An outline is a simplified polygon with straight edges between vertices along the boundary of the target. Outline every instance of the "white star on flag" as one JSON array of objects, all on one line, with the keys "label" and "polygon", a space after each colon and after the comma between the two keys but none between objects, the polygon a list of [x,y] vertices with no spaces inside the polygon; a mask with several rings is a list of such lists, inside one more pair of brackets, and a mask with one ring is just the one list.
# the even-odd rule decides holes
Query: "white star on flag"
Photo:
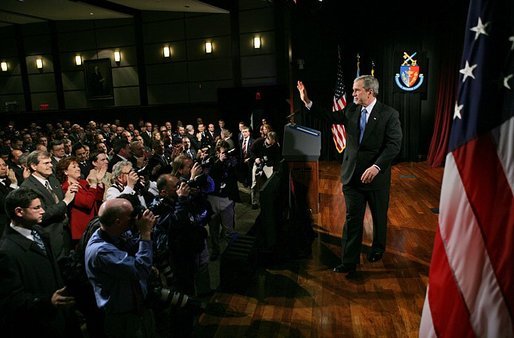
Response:
[{"label": "white star on flag", "polygon": [[458,105],[457,101],[455,104],[454,112],[454,116],[453,119],[460,118],[458,119],[462,119],[461,112],[463,108],[463,105]]},{"label": "white star on flag", "polygon": [[475,32],[475,40],[477,40],[480,34],[488,35],[486,31],[487,30],[485,30],[489,23],[482,24],[481,18],[478,18],[478,21],[477,26],[471,28],[470,30]]},{"label": "white star on flag", "polygon": [[513,89],[509,86],[508,82],[513,76],[513,74],[511,74],[505,77],[504,78],[504,87],[505,87],[510,90],[511,89]]},{"label": "white star on flag", "polygon": [[468,61],[466,61],[465,68],[464,68],[458,71],[465,76],[464,77],[462,81],[463,83],[468,78],[466,77],[471,77],[475,80],[475,76],[473,74],[474,69],[477,67],[477,64],[470,66]]}]

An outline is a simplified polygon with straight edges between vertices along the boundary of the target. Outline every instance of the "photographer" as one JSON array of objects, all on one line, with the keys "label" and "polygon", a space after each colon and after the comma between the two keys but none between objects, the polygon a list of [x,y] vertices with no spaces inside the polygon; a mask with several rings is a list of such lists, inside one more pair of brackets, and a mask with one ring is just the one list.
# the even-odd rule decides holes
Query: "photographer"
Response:
[{"label": "photographer", "polygon": [[218,141],[216,148],[216,159],[210,169],[209,173],[215,184],[214,190],[206,197],[210,203],[213,210],[213,215],[209,224],[212,251],[210,259],[213,261],[218,258],[220,251],[219,239],[220,233],[220,223],[222,226],[226,236],[229,240],[236,236],[234,230],[235,202],[239,202],[240,200],[237,184],[236,172],[237,160],[234,156],[229,155],[229,146],[227,142],[223,141]]},{"label": "photographer", "polygon": [[256,140],[255,141],[252,146],[252,157],[253,161],[251,194],[252,208],[257,209],[259,206],[258,202],[259,198],[258,193],[261,188],[274,171],[278,170],[278,165],[281,159],[281,152],[280,147],[276,139],[277,137],[276,133],[270,130],[265,136]]},{"label": "photographer", "polygon": [[137,195],[142,205],[146,208],[146,201],[142,194],[143,192],[148,191],[144,189],[144,180],[133,170],[131,161],[120,161],[114,165],[112,172],[113,178],[113,185],[106,190],[105,201],[116,198],[122,194],[133,194]]},{"label": "photographer", "polygon": [[[124,199],[116,198],[102,203],[99,212],[100,228],[93,234],[87,245],[85,255],[86,273],[94,289],[97,305],[104,312],[105,318],[104,328],[107,337],[155,337],[155,332],[153,314],[145,304],[148,293],[148,285],[152,270],[153,254],[151,235],[156,218],[150,210],[145,210],[137,220],[131,203]],[[139,237],[135,237],[134,233],[139,233]]]},{"label": "photographer", "polygon": [[[201,293],[201,289],[210,288],[210,280],[208,272],[208,252],[206,243],[207,233],[204,220],[209,215],[208,210],[199,208],[190,194],[191,189],[188,184],[169,174],[162,174],[157,181],[157,186],[159,190],[159,196],[151,208],[160,217],[154,231],[155,249],[155,263],[165,275],[168,289],[172,287],[181,293],[193,295]],[[195,314],[190,311],[191,306],[185,309],[176,306],[171,308],[170,332],[172,336],[181,337],[191,336]],[[167,325],[165,319],[159,322]],[[168,272],[168,264],[172,270]]]}]

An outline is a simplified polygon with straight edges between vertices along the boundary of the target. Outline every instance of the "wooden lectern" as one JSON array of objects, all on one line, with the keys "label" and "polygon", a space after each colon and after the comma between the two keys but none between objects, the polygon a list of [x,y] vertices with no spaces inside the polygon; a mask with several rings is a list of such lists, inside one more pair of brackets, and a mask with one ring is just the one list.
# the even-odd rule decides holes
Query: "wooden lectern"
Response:
[{"label": "wooden lectern", "polygon": [[282,154],[288,165],[289,175],[292,179],[296,194],[305,194],[305,196],[296,196],[306,199],[307,205],[312,211],[312,213],[319,213],[319,159],[321,147],[321,132],[317,130],[294,124],[287,124],[284,128],[284,137],[282,150]]}]

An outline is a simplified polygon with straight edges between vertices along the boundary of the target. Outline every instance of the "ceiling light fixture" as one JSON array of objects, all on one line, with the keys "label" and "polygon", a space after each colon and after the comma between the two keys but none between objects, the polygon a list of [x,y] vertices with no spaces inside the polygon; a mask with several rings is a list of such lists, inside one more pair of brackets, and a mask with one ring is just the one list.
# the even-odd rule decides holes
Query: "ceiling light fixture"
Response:
[{"label": "ceiling light fixture", "polygon": [[38,57],[36,60],[36,68],[40,70],[42,70],[43,66],[43,62],[42,58]]},{"label": "ceiling light fixture", "polygon": [[6,72],[8,70],[8,66],[7,62],[3,61],[0,63],[0,67],[3,72]]},{"label": "ceiling light fixture", "polygon": [[75,64],[78,66],[82,65],[82,57],[80,55],[76,55],[75,58]]}]

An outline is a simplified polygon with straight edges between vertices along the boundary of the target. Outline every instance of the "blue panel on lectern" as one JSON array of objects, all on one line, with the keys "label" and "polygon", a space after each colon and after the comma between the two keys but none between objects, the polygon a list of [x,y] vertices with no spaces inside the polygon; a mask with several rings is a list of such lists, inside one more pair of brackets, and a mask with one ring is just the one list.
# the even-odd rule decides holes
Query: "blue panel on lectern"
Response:
[{"label": "blue panel on lectern", "polygon": [[282,155],[286,160],[295,161],[316,161],[320,158],[321,144],[321,132],[317,130],[298,125],[287,124],[284,128],[284,137],[282,149]]}]

